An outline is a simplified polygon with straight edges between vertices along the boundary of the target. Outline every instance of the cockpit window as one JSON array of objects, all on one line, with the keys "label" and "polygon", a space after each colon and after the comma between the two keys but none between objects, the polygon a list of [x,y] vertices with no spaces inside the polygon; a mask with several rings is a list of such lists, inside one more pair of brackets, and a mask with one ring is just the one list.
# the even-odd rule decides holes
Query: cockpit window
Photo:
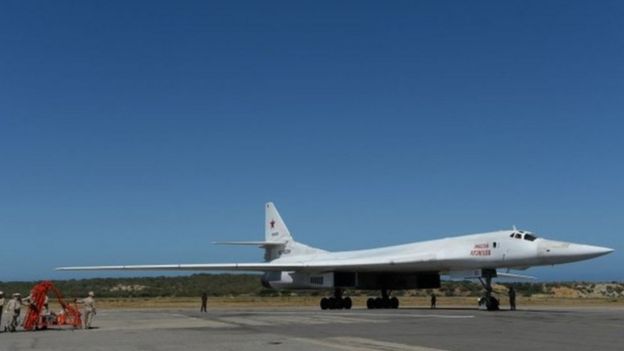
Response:
[{"label": "cockpit window", "polygon": [[514,233],[511,233],[510,236],[512,239],[514,237]]},{"label": "cockpit window", "polygon": [[525,234],[524,237],[525,240],[532,241],[537,240],[535,239],[538,238],[533,235],[529,234]]},{"label": "cockpit window", "polygon": [[515,236],[516,239],[521,239],[522,237],[522,235],[518,233],[516,233]]}]

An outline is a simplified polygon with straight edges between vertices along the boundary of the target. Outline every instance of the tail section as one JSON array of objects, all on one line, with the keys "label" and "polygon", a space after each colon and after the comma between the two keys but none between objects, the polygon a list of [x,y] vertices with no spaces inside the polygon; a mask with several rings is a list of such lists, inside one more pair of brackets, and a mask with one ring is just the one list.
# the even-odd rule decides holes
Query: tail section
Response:
[{"label": "tail section", "polygon": [[265,203],[265,241],[227,241],[215,242],[215,244],[228,245],[240,245],[257,246],[265,250],[264,261],[271,261],[280,257],[306,255],[325,253],[326,251],[295,242],[288,229],[281,217],[275,206],[272,202]]},{"label": "tail section", "polygon": [[313,248],[295,241],[272,201],[265,204],[265,242],[270,243],[278,243],[281,245],[275,245],[265,246],[265,260],[270,261],[280,257],[304,255],[315,254],[326,252],[324,250]]},{"label": "tail section", "polygon": [[282,219],[274,204],[272,202],[268,202],[265,206],[265,241],[270,242],[285,242],[283,243],[293,242],[293,239],[286,225]]}]

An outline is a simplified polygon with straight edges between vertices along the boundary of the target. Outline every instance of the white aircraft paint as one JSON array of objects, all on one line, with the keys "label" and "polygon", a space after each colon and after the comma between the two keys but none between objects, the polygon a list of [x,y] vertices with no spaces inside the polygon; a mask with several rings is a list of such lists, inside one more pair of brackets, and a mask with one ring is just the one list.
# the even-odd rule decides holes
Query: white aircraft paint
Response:
[{"label": "white aircraft paint", "polygon": [[443,275],[464,275],[469,277],[483,269],[525,269],[532,266],[553,265],[585,260],[611,253],[613,249],[603,247],[550,240],[539,238],[531,233],[514,229],[454,237],[365,250],[331,252],[308,246],[295,241],[273,203],[266,203],[265,241],[231,242],[223,242],[218,244],[243,245],[252,245],[264,248],[268,252],[265,256],[268,262],[258,263],[159,264],[155,265],[137,265],[62,267],[56,270],[65,271],[132,270],[219,271],[301,272],[318,274],[337,271],[370,272],[438,272]]}]

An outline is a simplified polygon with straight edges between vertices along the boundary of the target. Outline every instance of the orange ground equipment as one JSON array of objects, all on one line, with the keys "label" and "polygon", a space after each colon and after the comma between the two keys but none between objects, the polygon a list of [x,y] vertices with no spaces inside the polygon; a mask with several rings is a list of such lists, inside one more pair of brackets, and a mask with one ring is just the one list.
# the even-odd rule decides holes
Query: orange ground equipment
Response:
[{"label": "orange ground equipment", "polygon": [[[34,286],[31,291],[30,298],[30,304],[24,320],[23,326],[25,330],[42,329],[47,329],[49,324],[73,326],[73,328],[81,328],[82,324],[80,312],[76,306],[65,302],[61,293],[50,281],[44,281]],[[42,312],[46,307],[46,296],[51,292],[55,294],[58,302],[62,308],[63,312],[57,315],[51,314],[43,314]]]}]

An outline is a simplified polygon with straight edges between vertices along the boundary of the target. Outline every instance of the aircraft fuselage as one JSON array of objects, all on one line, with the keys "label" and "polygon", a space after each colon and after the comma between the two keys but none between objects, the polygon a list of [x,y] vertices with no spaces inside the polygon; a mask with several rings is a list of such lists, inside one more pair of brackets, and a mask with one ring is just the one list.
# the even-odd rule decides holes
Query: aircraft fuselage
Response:
[{"label": "aircraft fuselage", "polygon": [[[494,270],[498,268],[523,269],[528,267],[561,264],[588,259],[610,253],[612,249],[602,247],[549,240],[536,237],[531,233],[514,230],[503,230],[494,232],[453,237],[408,244],[363,250],[330,252],[325,251],[293,256],[285,255],[271,262],[284,265],[297,263],[305,265],[306,262],[340,266],[340,261],[361,262],[356,269],[335,270],[339,275],[330,272],[316,271],[312,268],[289,272],[268,272],[263,279],[264,285],[276,288],[325,288],[342,286],[338,281],[349,282],[342,287],[353,287],[374,289],[384,285],[391,285],[388,280],[400,280],[404,282],[391,288],[436,288],[435,283],[423,283],[432,281],[428,274],[449,275],[453,276],[460,274],[471,275],[468,271],[475,270],[474,277],[480,277],[482,270]],[[347,274],[353,274],[353,279],[339,279]],[[371,279],[379,282],[375,285],[370,283]],[[379,262],[387,263],[380,266]],[[361,284],[364,279],[367,283]]]}]

